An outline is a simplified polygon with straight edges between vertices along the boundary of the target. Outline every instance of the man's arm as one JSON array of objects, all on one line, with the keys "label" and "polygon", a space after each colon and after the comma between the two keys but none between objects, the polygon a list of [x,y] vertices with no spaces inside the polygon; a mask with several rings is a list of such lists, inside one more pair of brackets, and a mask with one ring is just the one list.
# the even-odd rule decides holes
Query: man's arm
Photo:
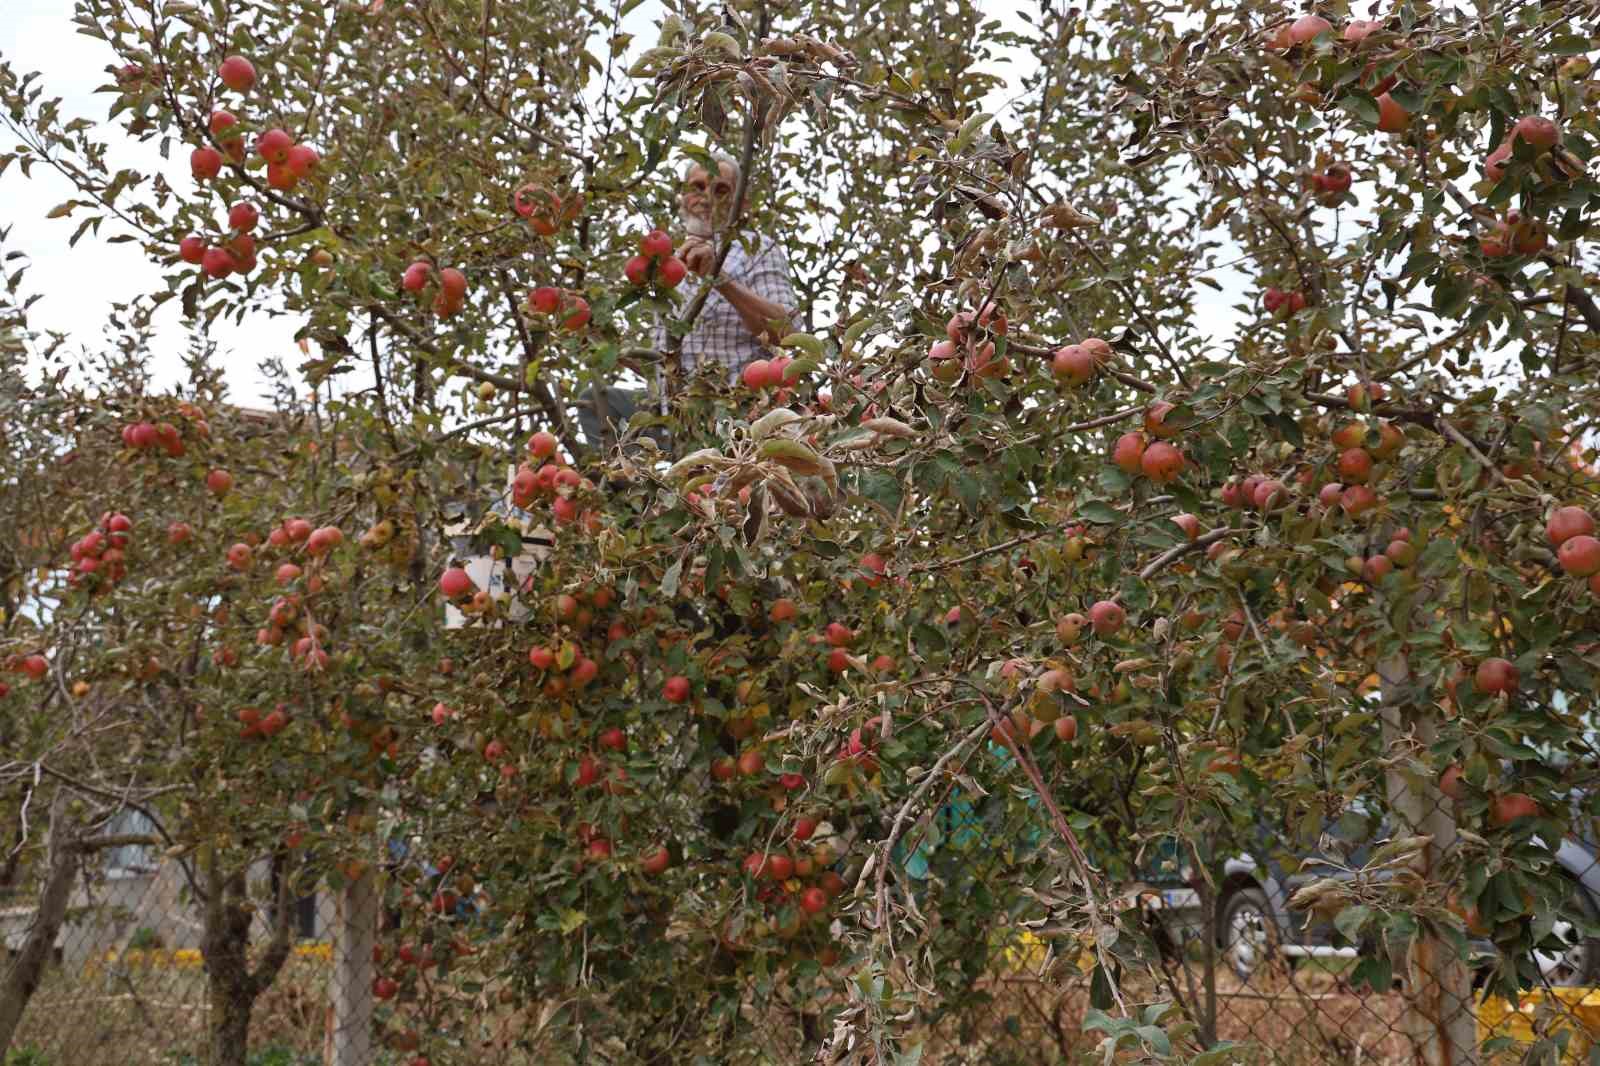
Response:
[{"label": "man's arm", "polygon": [[[739,315],[744,326],[758,340],[774,344],[789,332],[792,314],[789,307],[740,282],[727,280],[715,286],[716,291],[726,299]],[[715,262],[715,248],[702,238],[690,237],[678,254],[692,272],[701,275],[708,274]],[[787,277],[784,277],[781,285],[763,285],[771,291],[787,290]]]},{"label": "man's arm", "polygon": [[732,281],[726,281],[714,287],[738,313],[746,329],[759,340],[771,344],[777,344],[789,331],[791,316],[789,309],[774,301],[761,296],[742,284]]}]

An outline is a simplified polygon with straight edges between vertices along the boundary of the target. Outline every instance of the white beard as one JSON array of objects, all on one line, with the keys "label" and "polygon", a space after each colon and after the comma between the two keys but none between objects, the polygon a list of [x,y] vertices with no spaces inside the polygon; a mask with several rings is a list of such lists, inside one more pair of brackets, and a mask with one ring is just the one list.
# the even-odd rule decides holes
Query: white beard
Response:
[{"label": "white beard", "polygon": [[680,213],[680,220],[686,235],[694,237],[708,238],[713,235],[714,229],[708,216],[694,215],[685,211]]}]

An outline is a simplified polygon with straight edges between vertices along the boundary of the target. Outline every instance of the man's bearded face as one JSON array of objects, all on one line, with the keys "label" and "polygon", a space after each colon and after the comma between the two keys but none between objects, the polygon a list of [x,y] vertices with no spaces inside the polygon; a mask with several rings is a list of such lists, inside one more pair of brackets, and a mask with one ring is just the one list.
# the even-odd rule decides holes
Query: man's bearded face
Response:
[{"label": "man's bearded face", "polygon": [[698,165],[692,167],[685,178],[680,193],[680,210],[686,222],[697,222],[714,230],[725,226],[733,206],[733,196],[736,186],[735,167],[723,161],[716,176],[709,175],[706,169]]}]

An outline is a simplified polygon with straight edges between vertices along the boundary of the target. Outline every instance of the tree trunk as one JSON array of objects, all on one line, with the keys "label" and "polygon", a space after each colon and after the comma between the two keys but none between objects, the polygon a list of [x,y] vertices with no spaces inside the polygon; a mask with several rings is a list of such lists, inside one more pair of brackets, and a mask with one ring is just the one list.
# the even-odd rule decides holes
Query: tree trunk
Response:
[{"label": "tree trunk", "polygon": [[48,873],[35,911],[33,924],[15,960],[0,982],[0,1062],[7,1061],[7,1054],[26,1007],[37,988],[52,954],[57,935],[64,920],[77,870],[77,853],[67,835],[65,827],[65,793],[58,790],[50,809]]},{"label": "tree trunk", "polygon": [[[1412,1061],[1419,1066],[1479,1066],[1471,971],[1452,945],[1420,931],[1409,946],[1406,967],[1404,1010],[1399,1026],[1412,1042]],[[1410,681],[1408,663],[1398,655],[1379,663],[1378,671],[1382,685],[1382,721],[1385,755],[1392,760],[1386,783],[1390,806],[1409,832],[1431,835],[1434,843],[1416,856],[1415,869],[1425,879],[1431,878],[1438,859],[1457,839],[1453,807],[1432,782],[1414,783],[1398,769],[1401,741],[1412,731],[1416,746],[1425,749],[1435,740],[1436,729],[1433,708],[1406,702],[1403,694]]]},{"label": "tree trunk", "polygon": [[277,891],[272,913],[272,937],[254,972],[248,967],[251,936],[256,910],[250,901],[246,869],[224,874],[214,850],[206,854],[206,903],[202,953],[208,980],[212,1011],[209,1066],[245,1066],[248,1050],[249,1025],[255,999],[273,983],[288,955],[293,917],[289,901],[289,879],[280,868],[285,859],[282,851],[272,856]]},{"label": "tree trunk", "polygon": [[213,1001],[209,1066],[245,1066],[248,1052],[248,1032],[254,1000],[242,994],[242,990],[236,989]]}]

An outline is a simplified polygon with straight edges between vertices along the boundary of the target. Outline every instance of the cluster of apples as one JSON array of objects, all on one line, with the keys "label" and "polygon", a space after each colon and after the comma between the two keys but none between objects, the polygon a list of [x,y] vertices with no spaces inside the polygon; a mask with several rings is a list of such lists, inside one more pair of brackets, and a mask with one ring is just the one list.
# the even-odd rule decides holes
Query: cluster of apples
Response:
[{"label": "cluster of apples", "polygon": [[[43,654],[31,653],[24,655],[13,655],[6,660],[6,669],[11,672],[22,674],[34,681],[41,681],[49,674],[49,661]],[[0,682],[0,699],[9,694],[9,686]]]},{"label": "cluster of apples", "polygon": [[591,310],[587,300],[576,292],[546,285],[531,289],[526,305],[529,313],[541,319],[559,321],[560,327],[569,332],[575,332],[585,327],[590,320]]},{"label": "cluster of apples", "polygon": [[1307,307],[1307,300],[1303,292],[1297,291],[1287,291],[1274,287],[1270,287],[1263,293],[1262,304],[1267,313],[1282,318],[1287,318]]},{"label": "cluster of apples", "polygon": [[624,266],[624,274],[630,284],[641,288],[653,279],[662,289],[675,289],[688,273],[685,264],[674,255],[674,244],[670,234],[657,228],[645,235],[640,242],[640,254],[631,257]]},{"label": "cluster of apples", "polygon": [[209,244],[201,235],[191,234],[180,241],[178,253],[181,261],[202,266],[203,271],[210,277],[220,279],[235,273],[248,274],[256,268],[256,243],[253,232],[259,220],[259,210],[253,203],[242,201],[230,206],[227,222],[228,233],[219,244]]},{"label": "cluster of apples", "polygon": [[1547,521],[1546,532],[1550,545],[1556,549],[1558,562],[1564,572],[1571,576],[1588,579],[1588,586],[1593,594],[1600,595],[1600,540],[1595,537],[1595,520],[1585,509],[1575,506],[1564,506],[1553,510]]},{"label": "cluster of apples", "polygon": [[[448,318],[463,310],[469,283],[464,273],[453,267],[445,267],[437,271],[437,281],[433,288],[432,310],[439,318]],[[415,294],[425,294],[434,280],[434,267],[429,261],[419,259],[411,263],[402,274],[401,287],[404,292]]]},{"label": "cluster of apples", "polygon": [[513,194],[512,207],[514,212],[527,221],[529,228],[538,235],[547,237],[555,235],[564,220],[581,209],[583,200],[581,194],[574,197],[571,202],[565,204],[559,195],[545,187],[534,183],[521,185]]},{"label": "cluster of apples", "polygon": [[1396,568],[1407,568],[1415,562],[1418,552],[1412,541],[1412,533],[1408,527],[1400,527],[1391,534],[1389,542],[1383,551],[1364,558],[1354,554],[1345,560],[1347,569],[1369,584],[1376,584]]},{"label": "cluster of apples", "polygon": [[1517,142],[1523,142],[1532,149],[1536,160],[1549,153],[1561,143],[1561,130],[1553,120],[1537,115],[1528,115],[1519,118],[1498,146],[1485,157],[1483,164],[1484,175],[1490,180],[1497,183],[1503,178],[1513,159]]},{"label": "cluster of apples", "polygon": [[[262,133],[257,139],[255,151],[266,164],[267,183],[270,187],[283,191],[291,190],[319,164],[321,155],[313,148],[297,142],[285,129],[273,128]],[[212,137],[236,165],[243,165],[246,154],[243,131],[236,116],[225,110],[212,111],[209,120],[209,129]],[[235,54],[224,59],[218,70],[219,79],[229,88],[240,93],[249,91],[256,83],[256,72],[249,60]],[[191,173],[197,181],[208,181],[219,177],[224,157],[216,148],[207,145],[195,148],[191,154]]]},{"label": "cluster of apples", "polygon": [[782,389],[798,381],[798,374],[789,370],[794,360],[786,355],[779,355],[769,359],[759,359],[751,361],[742,368],[740,377],[743,384],[748,388],[758,391],[768,389]]},{"label": "cluster of apples", "polygon": [[[821,915],[846,887],[843,877],[830,867],[835,859],[830,849],[818,848],[821,854],[759,851],[748,854],[741,866],[742,872],[758,883],[757,900],[770,905],[788,903],[791,896],[800,914],[809,919]],[[805,840],[799,835],[803,827],[813,833],[817,824],[814,819],[802,818],[797,820],[793,833],[796,840]],[[779,931],[791,934],[799,930],[792,926]]]},{"label": "cluster of apples", "polygon": [[[298,555],[308,563],[307,568],[287,557],[274,569],[273,581],[286,591],[271,603],[265,624],[257,631],[256,642],[262,646],[279,646],[295,636],[289,647],[291,658],[308,671],[319,672],[327,668],[330,658],[326,648],[329,634],[326,626],[315,622],[305,610],[302,595],[314,596],[326,587],[323,566],[328,555],[345,541],[341,528],[334,526],[314,527],[305,519],[291,516],[270,531],[264,541],[269,552]],[[252,532],[226,550],[226,566],[240,575],[252,570],[256,562],[256,551],[263,539]],[[218,665],[231,666],[237,659],[228,649]]]},{"label": "cluster of apples", "polygon": [[594,492],[594,483],[563,462],[557,453],[558,441],[549,431],[538,431],[528,441],[529,460],[520,465],[512,481],[512,503],[521,510],[529,510],[540,497],[549,499],[552,519],[559,525],[577,524],[580,528],[592,533],[600,529],[600,516],[594,509],[582,507],[580,501]]},{"label": "cluster of apples", "polygon": [[1342,163],[1333,163],[1309,176],[1309,186],[1316,199],[1325,205],[1337,204],[1349,190],[1353,180],[1353,174],[1349,167]]},{"label": "cluster of apples", "polygon": [[[183,435],[178,427],[169,422],[151,423],[143,420],[124,424],[121,430],[121,438],[125,446],[135,451],[148,452],[159,447],[169,457],[175,458],[182,457],[186,452]],[[189,423],[194,434],[203,440],[210,437],[210,428],[202,410],[194,404],[186,402],[179,405],[179,412]]]},{"label": "cluster of apples", "polygon": [[1002,310],[993,303],[987,303],[978,312],[962,311],[952,316],[946,323],[946,338],[936,342],[930,347],[927,357],[928,370],[936,380],[948,384],[957,381],[964,370],[974,378],[1002,377],[1010,371],[1009,357],[996,358],[996,345],[992,337],[1003,337],[1007,331],[1007,320]]},{"label": "cluster of apples", "polygon": [[[1369,63],[1362,80],[1374,97],[1378,110],[1378,129],[1383,132],[1400,133],[1408,129],[1412,117],[1389,93],[1396,83],[1394,75],[1375,80],[1374,63]],[[1331,35],[1334,27],[1327,19],[1315,14],[1306,14],[1292,21],[1281,23],[1269,31],[1268,46],[1278,50],[1287,51],[1314,42],[1325,35]],[[1363,49],[1371,36],[1382,28],[1382,23],[1374,20],[1351,20],[1345,26],[1338,39],[1353,52]],[[1321,103],[1321,91],[1317,85],[1307,82],[1297,89],[1296,98],[1315,104]]]},{"label": "cluster of apples", "polygon": [[291,720],[290,710],[287,704],[279,703],[272,710],[263,715],[258,708],[251,706],[241,707],[235,714],[240,727],[239,736],[243,739],[269,739],[276,736],[288,726]]},{"label": "cluster of apples", "polygon": [[[990,738],[996,743],[1011,747],[1030,742],[1045,729],[1051,729],[1056,739],[1070,744],[1078,734],[1078,724],[1074,714],[1063,712],[1063,700],[1077,691],[1075,678],[1068,669],[1052,664],[1034,680],[1031,693],[1025,704],[1016,708],[1009,716],[991,729]],[[1027,661],[1013,658],[1002,665],[1000,672],[1002,678],[1018,687],[1025,683],[1030,668]]]},{"label": "cluster of apples", "polygon": [[1051,372],[1058,382],[1073,385],[1084,384],[1092,378],[1098,369],[1108,364],[1112,357],[1112,349],[1109,343],[1099,337],[1089,337],[1079,342],[1066,345],[1054,351],[1051,362]]},{"label": "cluster of apples", "polygon": [[1532,256],[1540,254],[1548,244],[1548,228],[1542,219],[1525,217],[1520,210],[1513,208],[1506,213],[1505,217],[1497,221],[1490,232],[1480,238],[1479,246],[1482,254],[1489,258],[1501,258],[1509,255]]},{"label": "cluster of apples", "polygon": [[1168,423],[1167,418],[1174,409],[1174,404],[1161,401],[1148,406],[1144,415],[1144,430],[1125,433],[1114,442],[1111,456],[1113,463],[1130,476],[1143,475],[1158,484],[1166,484],[1176,479],[1184,469],[1186,461],[1182,451],[1168,441],[1178,436],[1179,428]]},{"label": "cluster of apples", "polygon": [[132,521],[123,513],[105,512],[96,527],[69,546],[73,568],[68,577],[69,585],[76,586],[91,575],[103,582],[98,588],[106,588],[122,580],[126,573],[126,549],[131,535]]}]

